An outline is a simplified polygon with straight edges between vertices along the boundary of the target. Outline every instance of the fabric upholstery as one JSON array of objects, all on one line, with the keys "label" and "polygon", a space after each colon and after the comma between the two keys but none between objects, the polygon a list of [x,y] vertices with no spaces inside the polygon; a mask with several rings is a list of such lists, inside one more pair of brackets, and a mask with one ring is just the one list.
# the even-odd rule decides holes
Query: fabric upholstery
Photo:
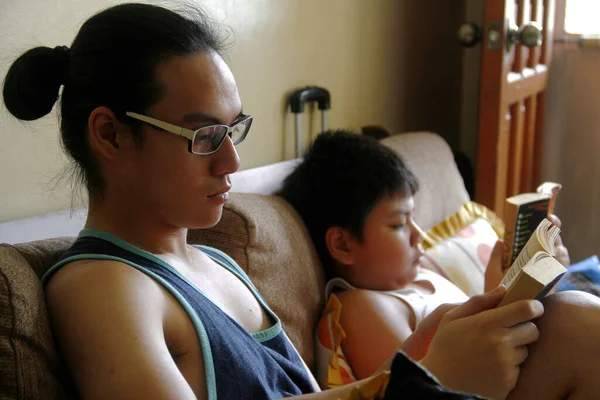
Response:
[{"label": "fabric upholstery", "polygon": [[43,293],[37,274],[43,273],[72,242],[72,239],[55,239],[42,242],[34,242],[18,246],[0,245],[0,399],[50,399],[65,398],[67,390],[63,387],[64,375],[52,336]]},{"label": "fabric upholstery", "polygon": [[273,310],[281,319],[285,330],[307,365],[312,369],[314,356],[314,345],[312,339],[317,320],[324,305],[324,275],[306,228],[293,208],[280,197],[233,193],[224,208],[223,218],[214,228],[190,231],[188,237],[189,243],[202,244],[217,248],[229,254],[247,273],[259,291]]},{"label": "fabric upholstery", "polygon": [[450,148],[443,138],[436,134],[428,132],[418,132],[393,135],[382,140],[381,142],[395,151],[405,160],[409,167],[417,177],[421,188],[415,196],[415,202],[418,206],[415,212],[415,219],[422,229],[427,230],[454,213],[464,204],[470,200],[462,179],[455,162]]}]

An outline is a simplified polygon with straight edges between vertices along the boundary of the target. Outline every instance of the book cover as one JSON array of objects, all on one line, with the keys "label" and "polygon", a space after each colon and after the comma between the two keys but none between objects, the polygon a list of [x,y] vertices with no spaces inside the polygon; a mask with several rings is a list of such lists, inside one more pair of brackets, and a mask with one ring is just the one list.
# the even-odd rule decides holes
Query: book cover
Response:
[{"label": "book cover", "polygon": [[512,265],[539,224],[546,218],[550,204],[550,197],[542,194],[527,194],[527,196],[521,195],[507,199],[505,210],[505,226],[503,266],[505,268]]},{"label": "book cover", "polygon": [[559,183],[551,182],[545,182],[537,188],[536,193],[524,193],[506,199],[504,210],[503,219],[505,224],[504,251],[502,262],[502,267],[507,268],[512,265],[540,222],[552,213],[557,196],[562,187]]}]

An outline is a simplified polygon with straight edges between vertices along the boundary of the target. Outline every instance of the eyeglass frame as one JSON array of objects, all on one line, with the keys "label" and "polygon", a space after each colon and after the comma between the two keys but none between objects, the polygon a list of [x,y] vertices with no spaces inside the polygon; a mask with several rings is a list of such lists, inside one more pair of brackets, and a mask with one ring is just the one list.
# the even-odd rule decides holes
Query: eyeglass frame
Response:
[{"label": "eyeglass frame", "polygon": [[[147,116],[137,113],[128,111],[124,114],[129,117],[146,123],[160,130],[176,134],[185,138],[189,141],[188,151],[193,154],[200,155],[209,155],[217,152],[224,142],[226,136],[230,136],[237,125],[245,121],[249,121],[249,124],[245,132],[238,142],[233,144],[236,146],[244,140],[250,129],[253,119],[252,115],[241,115],[241,118],[231,125],[221,124],[207,124],[194,129],[185,128]],[[197,153],[192,150],[195,138],[200,130],[211,127],[217,127],[219,126],[226,127],[227,131],[216,149],[205,153]]]}]

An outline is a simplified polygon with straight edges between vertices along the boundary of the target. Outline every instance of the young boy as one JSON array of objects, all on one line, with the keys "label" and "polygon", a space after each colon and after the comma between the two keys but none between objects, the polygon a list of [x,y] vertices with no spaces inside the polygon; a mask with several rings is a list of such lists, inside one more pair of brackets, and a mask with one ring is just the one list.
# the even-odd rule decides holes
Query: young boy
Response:
[{"label": "young boy", "polygon": [[[346,335],[341,344],[345,359],[358,379],[371,375],[399,348],[425,317],[443,303],[459,303],[467,300],[467,296],[453,284],[434,272],[420,267],[422,232],[412,217],[415,207],[413,196],[418,188],[416,177],[393,151],[370,138],[342,131],[324,133],[318,136],[302,162],[286,180],[281,195],[297,210],[307,226],[324,266],[328,280],[327,297],[334,292],[341,303],[340,323]],[[496,246],[486,276],[486,291],[497,287],[504,273],[500,269],[501,246]],[[328,360],[322,360],[317,366],[317,375],[324,386],[323,378],[327,376]],[[563,255],[567,251],[560,245]]]}]

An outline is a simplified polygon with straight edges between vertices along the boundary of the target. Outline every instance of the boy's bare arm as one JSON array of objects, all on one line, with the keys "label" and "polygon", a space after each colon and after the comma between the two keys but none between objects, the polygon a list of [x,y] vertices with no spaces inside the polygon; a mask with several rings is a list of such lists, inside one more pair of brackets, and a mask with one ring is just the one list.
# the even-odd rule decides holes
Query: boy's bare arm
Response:
[{"label": "boy's bare arm", "polygon": [[[140,272],[116,262],[104,261],[96,261],[83,264],[69,265],[60,270],[47,286],[46,295],[51,320],[57,341],[80,396],[85,399],[131,398],[166,399],[185,399],[206,398],[205,382],[199,382],[199,393],[194,393],[174,362],[165,342],[163,326],[163,317],[166,297],[157,284],[149,279],[140,279]],[[204,379],[202,373],[199,379]]]},{"label": "boy's bare arm", "polygon": [[367,378],[377,371],[401,346],[405,339],[411,335],[415,321],[415,317],[409,308],[402,300],[369,290],[352,290],[339,293],[338,297],[342,305],[340,322],[346,333],[346,337],[342,343],[342,348],[346,357],[353,369],[355,376],[360,379]]}]

